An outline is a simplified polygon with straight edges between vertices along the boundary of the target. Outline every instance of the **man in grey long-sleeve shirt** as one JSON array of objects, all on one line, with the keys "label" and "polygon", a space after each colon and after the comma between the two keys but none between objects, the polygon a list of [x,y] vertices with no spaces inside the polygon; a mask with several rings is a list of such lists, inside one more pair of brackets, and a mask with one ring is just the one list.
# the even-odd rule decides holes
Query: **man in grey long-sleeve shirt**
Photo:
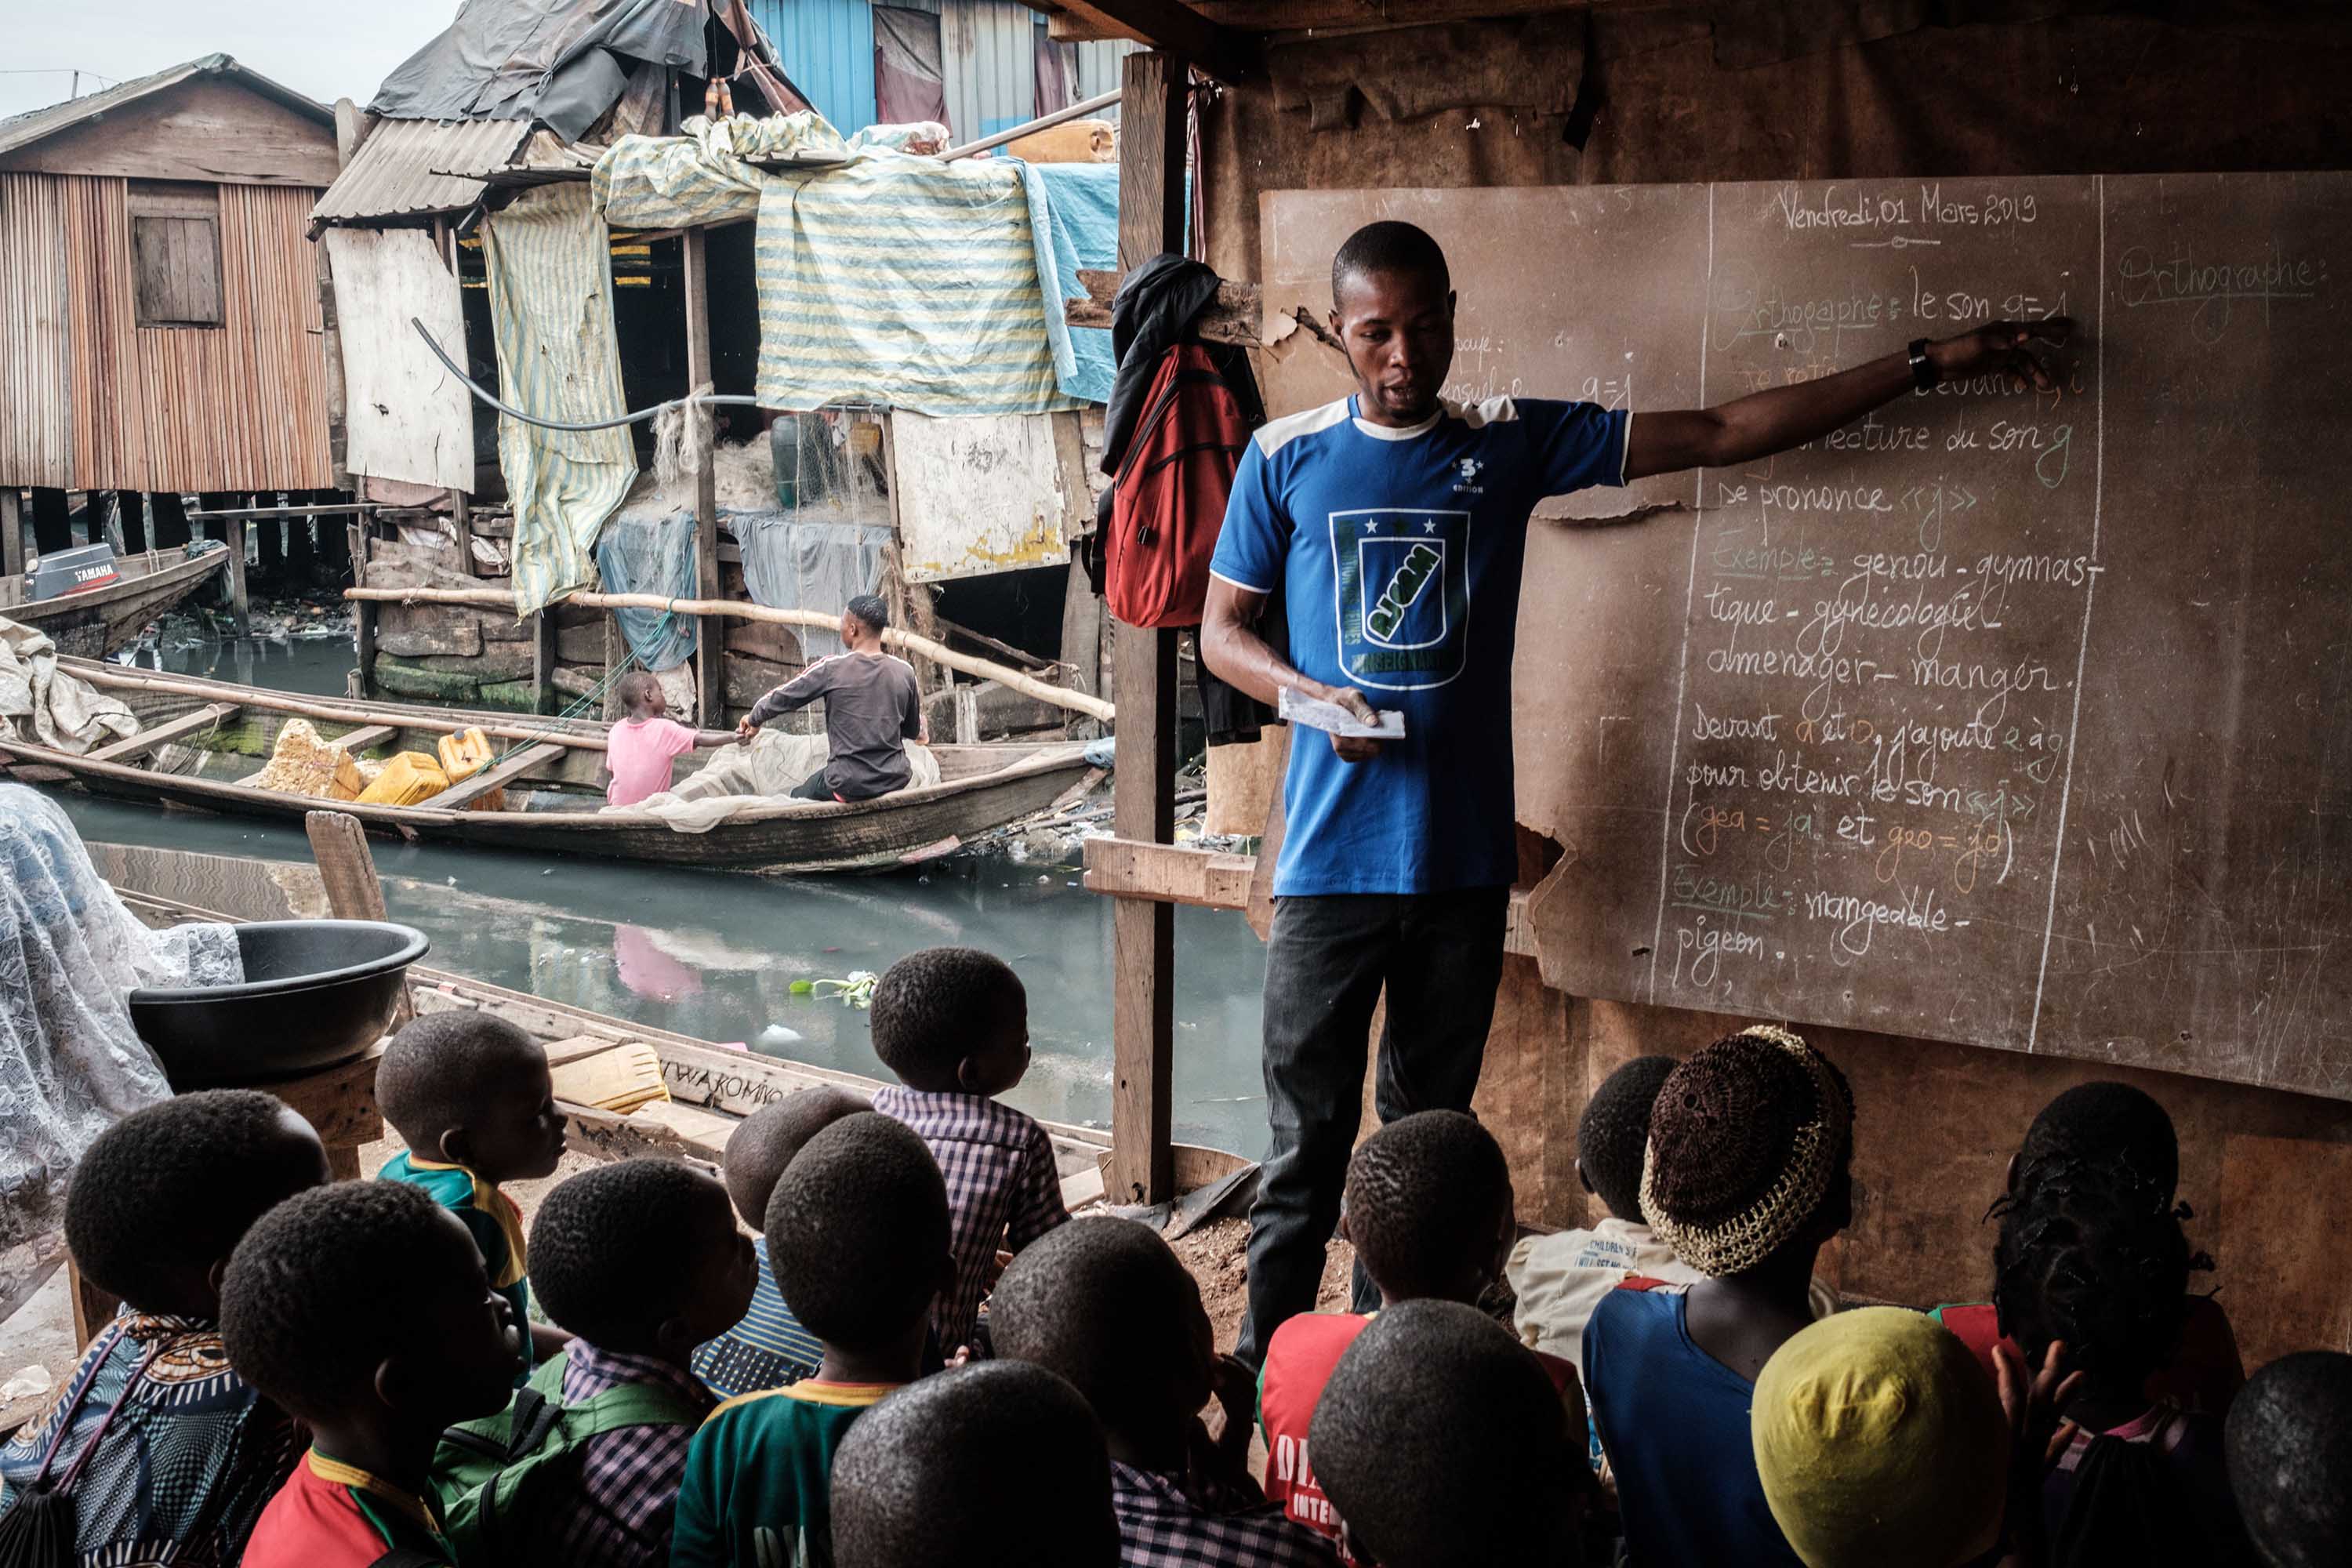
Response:
[{"label": "man in grey long-sleeve shirt", "polygon": [[798,798],[850,802],[870,799],[907,786],[911,773],[904,742],[927,740],[919,686],[910,664],[882,650],[881,632],[887,623],[887,607],[877,595],[853,598],[841,619],[841,636],[846,650],[807,666],[798,677],[763,695],[739,726],[739,734],[748,742],[761,726],[820,699],[824,700],[830,754],[826,764],[791,793]]}]

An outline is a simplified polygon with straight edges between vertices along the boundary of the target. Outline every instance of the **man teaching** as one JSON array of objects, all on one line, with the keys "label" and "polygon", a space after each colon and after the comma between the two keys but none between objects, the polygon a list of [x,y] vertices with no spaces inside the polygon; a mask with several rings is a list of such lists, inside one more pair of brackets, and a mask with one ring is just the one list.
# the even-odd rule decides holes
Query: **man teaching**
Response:
[{"label": "man teaching", "polygon": [[[1386,990],[1374,1105],[1383,1123],[1421,1110],[1470,1108],[1501,973],[1508,892],[1517,874],[1510,678],[1527,528],[1535,503],[1549,496],[1688,468],[1732,467],[1811,442],[1904,394],[1950,378],[1998,372],[2045,391],[2053,384],[2028,343],[2065,341],[2069,321],[1998,322],[1828,376],[1697,410],[1640,414],[1572,402],[1502,398],[1467,406],[1440,401],[1454,348],[1454,301],[1444,255],[1427,233],[1402,222],[1363,226],[1334,257],[1332,324],[1359,384],[1353,396],[1263,426],[1244,455],[1213,563],[1200,647],[1204,664],[1229,683],[1270,704],[1283,689],[1338,704],[1369,722],[1378,709],[1402,712],[1402,738],[1300,737],[1291,747],[1265,993],[1263,1056],[1272,1136],[1248,1244],[1248,1310],[1236,1351],[1255,1367],[1281,1321],[1312,1307],[1359,1123],[1371,1014]],[[1287,659],[1256,630],[1268,596],[1284,591]],[[1357,1311],[1379,1305],[1360,1268],[1354,1279]]]}]

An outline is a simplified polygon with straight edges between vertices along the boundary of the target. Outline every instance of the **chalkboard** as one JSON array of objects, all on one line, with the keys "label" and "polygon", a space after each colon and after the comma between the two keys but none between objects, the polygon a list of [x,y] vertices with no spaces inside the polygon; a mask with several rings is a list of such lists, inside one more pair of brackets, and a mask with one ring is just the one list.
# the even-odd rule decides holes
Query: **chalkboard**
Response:
[{"label": "chalkboard", "polygon": [[1269,405],[1290,413],[1349,389],[1340,357],[1290,318],[1328,310],[1329,255],[1360,222],[1408,217],[1446,245],[1461,300],[1452,396],[1573,396],[1640,410],[1695,406],[1834,370],[1996,317],[2074,316],[2078,336],[2056,391],[2021,394],[1994,380],[1911,395],[1821,443],[1746,468],[1674,476],[1544,503],[1532,528],[1515,682],[1519,819],[1561,850],[1528,917],[1548,981],[1572,993],[2111,1060],[2352,1098],[2352,554],[2338,470],[2352,443],[2352,324],[2337,247],[2352,238],[2352,174],[2242,175],[1267,194],[1263,199]]}]

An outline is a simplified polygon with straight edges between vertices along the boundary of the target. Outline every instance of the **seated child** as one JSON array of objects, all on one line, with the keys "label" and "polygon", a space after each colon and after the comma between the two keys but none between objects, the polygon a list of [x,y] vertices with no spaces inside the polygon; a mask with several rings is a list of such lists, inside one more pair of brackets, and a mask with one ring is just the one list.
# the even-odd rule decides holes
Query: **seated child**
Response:
[{"label": "seated child", "polygon": [[1032,1364],[1003,1362],[961,1368],[926,1379],[885,1399],[844,1439],[832,1476],[834,1568],[1108,1568],[1119,1559],[1103,1436],[1083,1399],[1062,1380]]},{"label": "seated child", "polygon": [[[2111,1163],[2129,1172],[2171,1207],[2177,1191],[2179,1154],[2176,1130],[2159,1101],[2135,1087],[2119,1082],[2095,1081],[2074,1086],[2055,1097],[2038,1115],[2008,1167],[2005,1190],[2013,1194],[2026,1177],[2056,1161]],[[2223,1415],[2245,1381],[2242,1363],[2226,1312],[2211,1295],[2191,1294],[2178,1342],[2148,1380],[2148,1399],[2170,1398],[2192,1413]],[[1992,1302],[1939,1306],[1933,1315],[1966,1342],[1990,1376],[1994,1345],[2002,1343]]]},{"label": "seated child", "polygon": [[770,1563],[824,1563],[829,1547],[827,1475],[844,1434],[866,1409],[916,1376],[933,1300],[951,1275],[948,1204],[943,1180],[919,1138],[889,1117],[860,1111],[812,1135],[776,1184],[766,1215],[768,1253],[784,1301],[799,1322],[823,1344],[817,1373],[787,1386],[740,1395],[719,1405],[693,1439],[677,1509],[671,1560],[676,1568],[769,1568]]},{"label": "seated child", "polygon": [[528,1531],[537,1561],[576,1568],[658,1568],[669,1559],[674,1508],[694,1434],[716,1403],[689,1369],[696,1345],[740,1317],[751,1296],[755,1266],[752,1247],[737,1228],[725,1190],[714,1180],[676,1161],[642,1157],[598,1166],[558,1184],[541,1204],[530,1237],[536,1288],[550,1317],[575,1336],[562,1352],[562,1402],[579,1406],[611,1389],[632,1384],[657,1391],[673,1404],[675,1420],[599,1433],[578,1447],[579,1474],[536,1502],[547,1510]]},{"label": "seated child", "polygon": [[[1143,1568],[1169,1561],[1297,1565],[1316,1568],[1336,1562],[1330,1544],[1270,1502],[1248,1475],[1247,1374],[1239,1363],[1218,1359],[1196,1281],[1154,1230],[1128,1219],[1098,1217],[1073,1221],[1024,1250],[1007,1268],[991,1305],[992,1343],[997,1356],[1045,1367],[1078,1390],[1105,1428],[1124,1563]],[[1223,1439],[1213,1449],[1199,1415],[1213,1391],[1227,1407]]]},{"label": "seated child", "polygon": [[221,1288],[221,1333],[236,1373],[310,1428],[311,1447],[260,1515],[242,1559],[244,1568],[369,1568],[391,1551],[410,1551],[438,1565],[453,1561],[424,1494],[437,1439],[449,1425],[498,1412],[510,1400],[522,1338],[506,1297],[492,1289],[478,1247],[458,1218],[405,1183],[344,1182],[297,1194],[257,1221],[231,1256]]},{"label": "seated child", "polygon": [[2252,1544],[2267,1568],[2337,1568],[2352,1560],[2352,1354],[2315,1351],[2289,1354],[2267,1365],[2252,1379],[2227,1415],[2224,1447],[2234,1496]]},{"label": "seated child", "polygon": [[[777,1288],[762,1235],[752,1239],[757,1272],[750,1306],[738,1321],[695,1351],[692,1370],[721,1399],[753,1391],[782,1386],[815,1373],[823,1348],[792,1314]],[[871,1109],[866,1100],[845,1089],[824,1086],[803,1089],[754,1112],[733,1130],[726,1144],[723,1169],[727,1193],[744,1222],[759,1232],[764,1226],[768,1202],[783,1170],[812,1135],[844,1117]]]},{"label": "seated child", "polygon": [[1562,1399],[1534,1355],[1493,1319],[1460,1302],[1423,1300],[1386,1309],[1355,1339],[1332,1373],[1310,1426],[1316,1472],[1347,1522],[1349,1546],[1357,1558],[1390,1568],[1489,1568],[1497,1564],[1567,1564],[1576,1561],[1588,1485],[1581,1411]]},{"label": "seated child", "polygon": [[666,697],[659,679],[648,671],[637,670],[623,676],[614,689],[622,713],[608,731],[606,801],[609,805],[627,807],[670,788],[674,758],[697,747],[697,731],[666,717]]},{"label": "seated child", "polygon": [[[1379,1290],[1383,1310],[1407,1300],[1431,1299],[1474,1305],[1497,1276],[1516,1233],[1513,1191],[1504,1153],[1491,1134],[1470,1115],[1448,1110],[1411,1114],[1381,1127],[1354,1151],[1346,1179],[1339,1233],[1355,1247],[1358,1266]],[[1259,1381],[1258,1416],[1267,1449],[1266,1489],[1293,1519],[1337,1542],[1341,1524],[1308,1464],[1310,1423],[1332,1369],[1371,1319],[1353,1312],[1301,1314],[1286,1321],[1269,1339]],[[1582,1427],[1583,1397],[1573,1365],[1557,1357],[1538,1354],[1556,1390],[1573,1401]]]},{"label": "seated child", "polygon": [[70,1490],[76,1562],[236,1563],[257,1517],[299,1458],[302,1438],[289,1415],[230,1367],[218,1328],[221,1271],[247,1228],[282,1200],[329,1180],[326,1154],[312,1126],[269,1094],[247,1090],[215,1090],[184,1095],[134,1112],[99,1134],[74,1171],[63,1214],[67,1244],[84,1279],[122,1298],[125,1310],[100,1331],[54,1403],[0,1448],[0,1514],[14,1507],[36,1483],[57,1488],[79,1466]]},{"label": "seated child", "polygon": [[1767,1502],[1789,1543],[1808,1568],[1954,1568],[1983,1557],[2000,1535],[2008,1493],[2011,1427],[1993,1386],[1980,1374],[1965,1345],[1925,1316],[1902,1308],[1858,1309],[1810,1325],[1781,1344],[1756,1381],[1751,1430],[1755,1462]]},{"label": "seated child", "polygon": [[1852,1099],[1843,1073],[1792,1032],[1760,1024],[1701,1049],[1669,1074],[1652,1111],[1640,1208],[1674,1253],[1708,1277],[1682,1293],[1613,1290],[1597,1306],[1586,1328],[1583,1367],[1595,1425],[1618,1485],[1627,1547],[1635,1561],[1657,1563],[1796,1563],[1763,1497],[1748,1429],[1754,1379],[1780,1346],[1812,1321],[1808,1287],[1817,1251],[1851,1220]]},{"label": "seated child", "polygon": [[952,1217],[956,1277],[933,1310],[933,1325],[941,1352],[951,1357],[972,1341],[980,1305],[1001,1247],[1016,1253],[1068,1218],[1051,1142],[1034,1119],[992,1100],[1019,1084],[1030,1060],[1025,992],[1015,973],[1001,960],[977,949],[943,947],[919,951],[899,959],[883,974],[873,994],[869,1026],[877,1053],[901,1082],[877,1091],[873,1109],[909,1125],[925,1141],[946,1178]]},{"label": "seated child", "polygon": [[526,1336],[523,1376],[538,1357],[560,1350],[569,1336],[530,1321],[527,1246],[519,1210],[499,1185],[507,1181],[544,1177],[554,1172],[562,1152],[565,1122],[554,1107],[551,1080],[543,1047],[515,1025],[478,1012],[462,1009],[418,1016],[394,1035],[378,1063],[375,1089],[383,1116],[408,1146],[380,1168],[379,1178],[415,1185],[457,1215],[477,1241],[496,1289],[506,1295]]},{"label": "seated child", "polygon": [[2000,1205],[1994,1298],[2000,1331],[2022,1351],[2026,1367],[2039,1367],[2053,1342],[2063,1342],[2063,1363],[2083,1380],[2062,1412],[2073,1430],[2042,1486],[2044,1537],[2059,1562],[2158,1562],[2193,1543],[2191,1560],[2200,1563],[2245,1561],[2247,1551],[2225,1473],[2220,1417],[2188,1414],[2171,1398],[2148,1398],[2147,1379],[2177,1342],[2188,1300],[2189,1247],[2179,1220],[2161,1194],[2126,1164],[2055,1160],[2038,1166]]},{"label": "seated child", "polygon": [[1601,1300],[1631,1276],[1685,1285],[1705,1278],[1656,1239],[1640,1207],[1639,1192],[1652,1103],[1677,1059],[1663,1055],[1639,1058],[1614,1069],[1588,1100],[1578,1122],[1576,1166],[1580,1183],[1609,1212],[1596,1226],[1526,1238],[1513,1247],[1505,1268],[1516,1298],[1515,1326],[1528,1345],[1576,1363],[1581,1356],[1583,1326]]}]

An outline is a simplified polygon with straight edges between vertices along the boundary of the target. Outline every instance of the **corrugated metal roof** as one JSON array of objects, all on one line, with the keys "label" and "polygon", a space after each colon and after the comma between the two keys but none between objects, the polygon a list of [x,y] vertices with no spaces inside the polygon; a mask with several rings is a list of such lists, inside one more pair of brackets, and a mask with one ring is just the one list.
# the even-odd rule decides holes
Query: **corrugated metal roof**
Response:
[{"label": "corrugated metal roof", "polygon": [[332,109],[249,69],[226,54],[215,53],[73,100],[0,119],[0,153],[8,153],[195,77],[218,77],[238,83],[328,126],[333,123]]},{"label": "corrugated metal roof", "polygon": [[487,175],[509,163],[531,130],[529,121],[491,120],[453,121],[388,120],[378,122],[311,212],[311,225],[465,211],[481,198]]}]

